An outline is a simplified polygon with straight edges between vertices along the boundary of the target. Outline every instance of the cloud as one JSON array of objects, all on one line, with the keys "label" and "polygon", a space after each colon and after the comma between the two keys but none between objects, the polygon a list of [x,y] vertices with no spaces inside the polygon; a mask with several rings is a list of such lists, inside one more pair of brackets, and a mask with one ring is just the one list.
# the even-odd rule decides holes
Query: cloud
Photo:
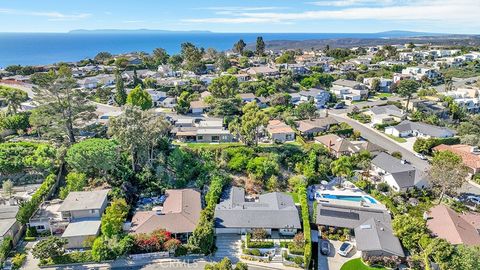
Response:
[{"label": "cloud", "polygon": [[147,21],[143,20],[125,20],[127,21],[123,21],[123,23],[133,24],[140,23],[144,23]]},{"label": "cloud", "polygon": [[25,10],[5,9],[0,9],[0,13],[4,14],[8,14],[24,16],[31,16],[44,17],[48,18],[49,21],[58,21],[77,20],[86,18],[91,16],[91,14],[87,13],[66,14],[54,11],[50,12],[29,11]]},{"label": "cloud", "polygon": [[[203,23],[223,23],[227,24],[250,23],[280,23],[304,21],[333,20],[376,20],[406,22],[424,22],[435,23],[440,27],[448,25],[467,26],[480,26],[480,21],[478,18],[478,10],[480,10],[480,1],[476,0],[422,0],[420,1],[405,1],[397,2],[393,5],[350,7],[342,7],[334,9],[324,10],[314,10],[298,12],[237,12],[231,16],[200,18],[194,18],[183,20],[188,22]],[[347,1],[351,2],[365,2],[370,0],[340,0],[343,2]]]},{"label": "cloud", "polygon": [[334,1],[326,0],[321,0],[323,1],[309,2],[307,3],[318,6],[340,7],[354,6],[365,5],[384,5],[391,4],[395,1],[393,0],[332,0]]},{"label": "cloud", "polygon": [[274,10],[285,9],[284,7],[270,6],[253,7],[237,6],[225,6],[221,7],[219,6],[217,7],[209,7],[199,8],[197,9],[207,10],[220,11],[243,12],[253,11],[257,11]]}]

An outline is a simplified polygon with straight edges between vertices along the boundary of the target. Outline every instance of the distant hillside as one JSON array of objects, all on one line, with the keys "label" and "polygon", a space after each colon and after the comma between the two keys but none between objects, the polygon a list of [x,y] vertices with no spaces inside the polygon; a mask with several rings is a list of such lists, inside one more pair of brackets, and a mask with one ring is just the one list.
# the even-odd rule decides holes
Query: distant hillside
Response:
[{"label": "distant hillside", "polygon": [[[349,38],[327,39],[315,39],[299,41],[285,40],[275,40],[266,42],[266,48],[271,50],[294,49],[324,48],[327,44],[332,48],[344,48],[364,46],[390,45],[405,44],[412,42],[418,44],[428,44],[440,46],[480,46],[480,35],[455,35],[445,34],[447,35],[427,36],[406,37],[388,38]],[[247,49],[255,49],[255,44],[248,44]]]}]

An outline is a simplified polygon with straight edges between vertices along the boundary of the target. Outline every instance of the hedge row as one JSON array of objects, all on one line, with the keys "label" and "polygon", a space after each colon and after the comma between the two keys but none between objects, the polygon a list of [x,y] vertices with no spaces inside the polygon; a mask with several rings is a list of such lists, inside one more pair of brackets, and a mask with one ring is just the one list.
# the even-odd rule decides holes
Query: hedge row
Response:
[{"label": "hedge row", "polygon": [[305,183],[299,183],[297,190],[301,207],[302,218],[304,238],[305,239],[304,264],[305,269],[308,269],[312,258],[311,232],[310,223],[307,193],[307,187]]},{"label": "hedge row", "polygon": [[27,224],[35,211],[43,201],[52,189],[56,182],[56,174],[51,174],[46,177],[44,181],[40,186],[35,192],[30,200],[21,204],[19,211],[16,218],[22,224]]},{"label": "hedge row", "polygon": [[206,207],[201,211],[199,223],[197,225],[192,235],[189,239],[189,244],[198,247],[202,253],[206,255],[212,253],[215,247],[214,228],[214,215],[215,207],[219,200],[222,193],[223,188],[227,183],[228,178],[224,176],[214,172],[209,189],[205,197]]},{"label": "hedge row", "polygon": [[251,241],[251,237],[250,233],[247,233],[246,238],[246,244],[247,248],[273,248],[274,246],[274,242],[269,240],[265,241]]}]

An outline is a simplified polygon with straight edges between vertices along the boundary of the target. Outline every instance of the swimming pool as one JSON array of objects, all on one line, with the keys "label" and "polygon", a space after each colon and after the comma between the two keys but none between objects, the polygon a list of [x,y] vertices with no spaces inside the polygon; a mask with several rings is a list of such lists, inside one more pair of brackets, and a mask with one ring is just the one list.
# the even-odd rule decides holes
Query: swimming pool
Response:
[{"label": "swimming pool", "polygon": [[341,200],[357,202],[359,202],[363,201],[368,203],[375,204],[377,203],[376,200],[369,196],[360,196],[346,195],[342,195],[322,194],[318,194],[320,198],[330,199]]}]

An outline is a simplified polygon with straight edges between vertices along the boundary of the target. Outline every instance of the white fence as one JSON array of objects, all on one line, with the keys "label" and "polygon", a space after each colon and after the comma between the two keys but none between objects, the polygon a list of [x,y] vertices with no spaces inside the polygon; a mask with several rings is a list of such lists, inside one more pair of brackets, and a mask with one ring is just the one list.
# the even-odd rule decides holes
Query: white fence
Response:
[{"label": "white fence", "polygon": [[165,258],[166,258],[170,257],[170,253],[167,251],[163,252],[146,253],[140,254],[133,254],[129,256],[129,259],[135,260],[146,259]]}]

